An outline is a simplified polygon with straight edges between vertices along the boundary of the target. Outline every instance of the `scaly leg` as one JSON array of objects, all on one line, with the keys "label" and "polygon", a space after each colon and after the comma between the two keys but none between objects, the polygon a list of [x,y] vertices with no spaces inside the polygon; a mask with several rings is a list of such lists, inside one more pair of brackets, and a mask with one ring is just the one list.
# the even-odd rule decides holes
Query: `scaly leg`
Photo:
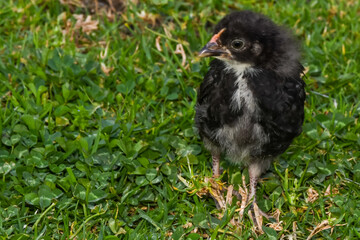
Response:
[{"label": "scaly leg", "polygon": [[256,198],[256,188],[258,180],[261,175],[265,167],[266,170],[266,166],[258,162],[255,162],[249,166],[250,189],[249,195],[247,201],[248,204],[252,199],[251,210],[249,211],[249,215],[257,229],[260,231],[262,230],[262,217],[266,217],[268,219],[272,217],[270,216],[259,209],[257,205]]},{"label": "scaly leg", "polygon": [[220,154],[212,153],[212,166],[213,174],[212,179],[208,179],[205,181],[209,181],[211,183],[211,187],[210,194],[214,200],[215,203],[217,208],[220,209],[224,209],[226,205],[225,201],[222,195],[223,188],[215,179],[220,177]]},{"label": "scaly leg", "polygon": [[213,178],[217,178],[221,175],[220,172],[220,155],[218,154],[212,154],[212,164],[213,174]]}]

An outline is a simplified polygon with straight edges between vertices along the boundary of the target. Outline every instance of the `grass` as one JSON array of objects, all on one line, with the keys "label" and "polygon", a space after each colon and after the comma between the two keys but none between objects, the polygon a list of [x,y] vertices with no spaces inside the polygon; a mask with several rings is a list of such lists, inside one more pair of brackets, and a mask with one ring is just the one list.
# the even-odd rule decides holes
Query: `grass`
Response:
[{"label": "grass", "polygon": [[[268,239],[291,238],[306,239],[316,227],[319,231],[313,239],[360,239],[360,167],[359,156],[360,134],[359,113],[360,73],[359,66],[360,30],[358,1],[241,1],[217,1],[207,0],[196,3],[189,1],[142,1],[138,4],[129,4],[122,14],[95,14],[89,9],[43,0],[22,1],[10,0],[0,2],[0,133],[0,235],[2,239],[206,239]],[[230,220],[238,215],[235,202],[224,213],[217,210],[212,199],[200,194],[205,185],[204,178],[211,175],[210,156],[195,133],[193,120],[196,92],[210,60],[198,60],[195,53],[210,39],[213,26],[223,16],[235,9],[251,9],[269,16],[276,22],[288,26],[303,43],[303,63],[307,69],[307,90],[306,115],[303,134],[295,140],[290,148],[276,160],[257,189],[260,208],[267,211],[280,210],[281,228],[276,231],[269,224],[264,228],[265,234],[258,236],[252,231],[252,224],[247,215],[240,226],[233,226]],[[223,180],[238,187],[242,175],[247,176],[247,171],[222,162],[225,171]],[[177,44],[182,44],[186,58],[177,51]]]}]

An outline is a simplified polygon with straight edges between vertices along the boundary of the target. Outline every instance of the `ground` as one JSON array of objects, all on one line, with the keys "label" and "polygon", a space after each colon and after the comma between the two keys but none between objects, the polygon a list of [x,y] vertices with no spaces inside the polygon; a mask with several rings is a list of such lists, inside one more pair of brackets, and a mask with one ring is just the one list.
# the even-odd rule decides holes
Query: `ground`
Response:
[{"label": "ground", "polygon": [[[360,74],[360,21],[360,1],[222,1],[208,0],[196,2],[159,0],[139,1],[99,1],[98,5],[84,4],[80,1],[8,0],[0,3],[0,166],[0,239],[210,239],[297,239],[360,239],[360,164],[359,160],[360,130],[359,118]],[[231,10],[250,9],[267,15],[277,23],[288,26],[302,43],[307,88],[306,115],[303,133],[296,139],[288,150],[277,159],[258,186],[257,200],[261,209],[279,216],[279,223],[265,220],[262,235],[255,231],[246,210],[239,222],[240,205],[235,198],[230,200],[226,211],[217,209],[212,198],[206,194],[210,187],[211,166],[210,155],[204,148],[194,129],[194,106],[198,89],[210,60],[197,59],[196,53],[210,38],[214,24]],[[248,184],[248,172],[242,168],[231,166],[223,162],[223,182],[237,190]]]}]

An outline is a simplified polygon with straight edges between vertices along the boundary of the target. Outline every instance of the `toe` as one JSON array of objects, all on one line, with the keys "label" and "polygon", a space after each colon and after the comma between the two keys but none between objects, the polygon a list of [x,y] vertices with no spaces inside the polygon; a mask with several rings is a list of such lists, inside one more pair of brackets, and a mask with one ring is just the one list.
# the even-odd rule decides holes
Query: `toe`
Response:
[{"label": "toe", "polygon": [[254,224],[257,229],[260,230],[262,229],[263,221],[263,217],[260,212],[260,209],[259,209],[257,204],[255,203],[253,203],[251,207],[253,209],[249,210],[249,216],[251,217]]}]

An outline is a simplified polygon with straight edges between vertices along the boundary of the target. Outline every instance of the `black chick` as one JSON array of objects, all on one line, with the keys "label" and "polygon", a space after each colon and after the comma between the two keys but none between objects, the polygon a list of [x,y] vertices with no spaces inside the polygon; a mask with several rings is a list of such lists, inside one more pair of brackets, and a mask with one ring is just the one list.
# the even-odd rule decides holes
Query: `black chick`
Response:
[{"label": "black chick", "polygon": [[212,56],[216,58],[210,63],[210,67],[199,89],[196,110],[195,122],[205,146],[212,153],[213,169],[213,176],[217,178],[220,174],[220,154],[225,153],[228,157],[229,161],[235,164],[241,163],[248,167],[250,182],[250,192],[247,201],[253,200],[253,204],[256,204],[255,194],[257,182],[262,173],[268,169],[272,160],[287,149],[294,138],[301,133],[304,116],[305,84],[301,77],[304,67],[299,63],[300,55],[298,45],[288,31],[278,26],[265,16],[249,11],[241,11],[229,14],[216,25],[213,37],[199,53],[200,57]]}]

